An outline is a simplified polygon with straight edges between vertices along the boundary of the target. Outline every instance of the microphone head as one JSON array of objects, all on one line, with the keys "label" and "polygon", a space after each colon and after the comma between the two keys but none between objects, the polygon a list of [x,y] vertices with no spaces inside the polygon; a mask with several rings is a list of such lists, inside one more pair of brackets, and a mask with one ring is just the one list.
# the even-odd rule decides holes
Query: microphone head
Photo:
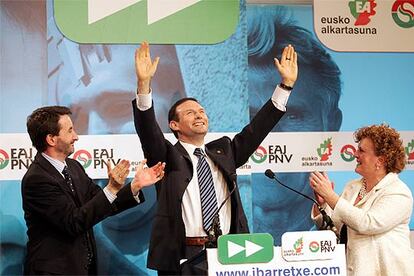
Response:
[{"label": "microphone head", "polygon": [[273,179],[275,176],[275,175],[272,170],[268,169],[265,171],[265,175],[269,178]]}]

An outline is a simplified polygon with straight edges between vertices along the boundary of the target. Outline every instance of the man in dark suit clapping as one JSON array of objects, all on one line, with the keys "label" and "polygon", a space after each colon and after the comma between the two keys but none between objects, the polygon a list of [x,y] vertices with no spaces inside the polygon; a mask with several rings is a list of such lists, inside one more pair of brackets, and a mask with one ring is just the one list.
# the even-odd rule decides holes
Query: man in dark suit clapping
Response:
[{"label": "man in dark suit clapping", "polygon": [[89,178],[80,163],[67,157],[74,152],[74,144],[78,139],[70,117],[71,112],[68,108],[60,106],[50,106],[37,109],[27,119],[27,129],[33,144],[38,152],[34,161],[23,178],[22,183],[22,194],[24,215],[28,229],[27,257],[25,263],[25,274],[63,274],[67,275],[90,274],[96,274],[97,255],[93,230],[93,226],[107,217],[142,203],[144,199],[141,189],[158,181],[163,177],[165,164],[159,162],[149,169],[144,169],[145,159],[138,168],[134,178],[130,184],[123,185],[129,173],[129,162],[125,160],[120,161],[112,170],[108,165],[108,172],[109,182],[103,190]]}]

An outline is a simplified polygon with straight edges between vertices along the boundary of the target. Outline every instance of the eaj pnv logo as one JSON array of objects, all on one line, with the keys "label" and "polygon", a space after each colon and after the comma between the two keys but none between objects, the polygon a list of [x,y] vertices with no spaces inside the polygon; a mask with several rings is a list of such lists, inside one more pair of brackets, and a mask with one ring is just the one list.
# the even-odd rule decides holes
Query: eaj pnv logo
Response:
[{"label": "eaj pnv logo", "polygon": [[121,158],[117,158],[113,148],[94,148],[89,150],[81,149],[75,152],[72,158],[80,163],[85,169],[89,167],[93,169],[106,169],[110,165],[113,167],[117,165],[121,160]]},{"label": "eaj pnv logo", "polygon": [[21,170],[28,169],[33,161],[34,155],[34,148],[28,147],[15,147],[4,150],[0,148],[0,170],[7,168],[11,170]]},{"label": "eaj pnv logo", "polygon": [[251,156],[252,161],[259,164],[264,162],[265,161],[267,157],[267,153],[266,149],[262,146],[259,146],[256,150]]},{"label": "eaj pnv logo", "polygon": [[9,156],[6,151],[5,151],[1,149],[0,150],[0,170],[5,168],[5,166],[6,168],[9,162],[9,158],[10,160]]},{"label": "eaj pnv logo", "polygon": [[214,1],[210,0],[114,0],[54,0],[54,15],[57,25],[62,33],[70,39],[80,43],[138,43],[145,40],[151,43],[166,44],[211,44],[223,41],[233,34],[238,23],[239,9],[239,0]]},{"label": "eaj pnv logo", "polygon": [[318,242],[316,241],[312,241],[309,245],[309,250],[314,253],[319,251],[320,247]]},{"label": "eaj pnv logo", "polygon": [[92,162],[92,156],[88,151],[84,150],[79,150],[75,152],[73,156],[73,159],[77,160],[78,162],[82,164],[83,168],[86,168],[90,166]]},{"label": "eaj pnv logo", "polygon": [[392,7],[392,16],[395,23],[399,26],[403,28],[409,28],[414,27],[414,0],[399,0],[395,1]]},{"label": "eaj pnv logo", "polygon": [[344,145],[341,150],[340,153],[342,159],[347,162],[350,162],[356,159],[355,158],[356,149],[353,145],[347,144],[348,145]]}]

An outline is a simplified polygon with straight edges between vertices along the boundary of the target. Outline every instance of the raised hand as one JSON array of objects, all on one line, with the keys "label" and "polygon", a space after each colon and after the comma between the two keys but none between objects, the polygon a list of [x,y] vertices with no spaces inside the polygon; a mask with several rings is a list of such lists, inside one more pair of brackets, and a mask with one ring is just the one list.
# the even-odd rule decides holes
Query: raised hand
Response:
[{"label": "raised hand", "polygon": [[150,84],[151,80],[155,73],[159,62],[159,57],[156,57],[153,61],[151,60],[150,49],[148,42],[142,42],[139,48],[135,52],[135,63],[136,73],[138,81],[138,93],[142,93],[144,94],[149,93],[150,89]]},{"label": "raised hand", "polygon": [[145,158],[136,168],[136,172],[133,180],[131,184],[131,188],[134,195],[136,195],[139,191],[141,189],[144,187],[149,186],[161,180],[164,176],[165,163],[158,162],[157,164],[150,168],[144,168],[144,164],[145,165],[147,161]]},{"label": "raised hand", "polygon": [[278,70],[282,80],[282,83],[288,86],[293,87],[298,75],[297,57],[297,53],[295,51],[293,46],[289,45],[284,48],[280,61],[276,58],[274,58],[275,65],[277,69]]},{"label": "raised hand", "polygon": [[129,173],[130,162],[126,160],[121,160],[112,170],[110,161],[108,159],[107,166],[107,171],[109,180],[107,188],[112,192],[110,193],[116,194],[123,186],[127,177],[128,177]]}]

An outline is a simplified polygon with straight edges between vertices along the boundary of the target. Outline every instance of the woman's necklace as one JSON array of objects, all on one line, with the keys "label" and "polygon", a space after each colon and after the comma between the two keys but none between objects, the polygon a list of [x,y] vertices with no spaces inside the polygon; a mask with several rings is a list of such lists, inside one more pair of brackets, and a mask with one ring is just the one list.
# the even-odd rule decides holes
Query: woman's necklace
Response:
[{"label": "woman's necklace", "polygon": [[367,195],[366,184],[366,183],[365,179],[362,179],[363,185],[362,185],[360,190],[358,194],[358,198],[361,200]]}]

